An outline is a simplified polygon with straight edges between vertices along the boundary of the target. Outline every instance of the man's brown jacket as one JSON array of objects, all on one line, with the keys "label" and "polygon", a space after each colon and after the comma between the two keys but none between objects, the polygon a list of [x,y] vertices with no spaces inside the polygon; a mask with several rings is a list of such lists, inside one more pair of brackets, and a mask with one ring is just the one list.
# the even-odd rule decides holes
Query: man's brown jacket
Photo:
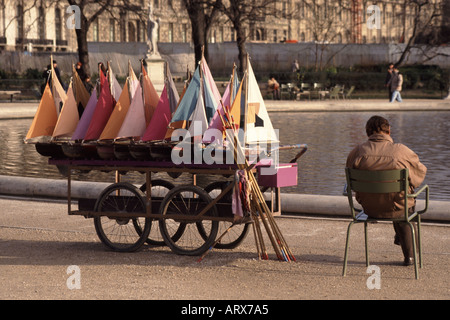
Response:
[{"label": "man's brown jacket", "polygon": [[[418,155],[404,145],[398,143],[394,143],[389,134],[378,133],[370,136],[368,141],[354,148],[348,156],[346,166],[350,168],[365,170],[387,170],[409,168],[409,173],[410,193],[414,193],[414,188],[418,187],[423,181],[425,177],[427,169],[419,160]],[[393,218],[400,217],[404,212],[404,195],[398,193],[382,194],[356,193],[356,199],[363,207],[366,214],[372,217],[379,218]],[[408,207],[412,207],[416,203],[411,198],[408,202]]]}]

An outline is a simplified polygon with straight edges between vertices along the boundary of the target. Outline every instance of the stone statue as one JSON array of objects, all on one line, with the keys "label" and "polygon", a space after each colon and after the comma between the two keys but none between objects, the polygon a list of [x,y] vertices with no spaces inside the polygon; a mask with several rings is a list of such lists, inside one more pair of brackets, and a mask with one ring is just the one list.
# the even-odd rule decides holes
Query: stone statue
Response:
[{"label": "stone statue", "polygon": [[150,55],[151,56],[160,56],[157,46],[158,31],[159,23],[159,18],[157,19],[154,17],[153,12],[153,6],[149,0],[148,24],[147,22],[147,26],[148,38],[147,44]]}]

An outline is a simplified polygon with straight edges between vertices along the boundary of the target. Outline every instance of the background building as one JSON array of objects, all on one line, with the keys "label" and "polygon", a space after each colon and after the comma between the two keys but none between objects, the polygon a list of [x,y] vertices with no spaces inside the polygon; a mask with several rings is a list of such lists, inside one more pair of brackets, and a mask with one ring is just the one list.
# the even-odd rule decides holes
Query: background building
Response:
[{"label": "background building", "polygon": [[[272,43],[288,41],[299,42],[342,43],[402,43],[411,35],[415,21],[415,10],[410,0],[393,0],[379,1],[357,0],[281,0],[273,4],[276,14],[260,17],[246,26],[248,41]],[[0,0],[0,49],[24,51],[77,51],[75,30],[67,28],[67,23],[73,13],[67,13],[68,1],[44,0]],[[121,1],[114,1],[118,5],[102,13],[90,26],[88,33],[88,42],[147,42],[147,13],[149,0],[131,0],[129,6],[120,6]],[[191,41],[191,29],[190,22],[182,0],[151,0],[156,17],[160,19],[158,39],[162,43],[185,43]],[[231,25],[224,16],[220,16],[210,30],[208,38],[211,43],[217,43],[235,41],[235,33]],[[95,4],[91,4],[85,9],[87,15],[97,9]],[[445,1],[433,0],[438,4]]]}]

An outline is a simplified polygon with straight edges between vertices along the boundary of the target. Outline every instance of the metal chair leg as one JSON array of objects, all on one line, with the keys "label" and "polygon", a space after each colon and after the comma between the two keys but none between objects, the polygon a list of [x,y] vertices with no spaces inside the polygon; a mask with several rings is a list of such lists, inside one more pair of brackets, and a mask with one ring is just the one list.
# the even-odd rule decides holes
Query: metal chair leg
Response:
[{"label": "metal chair leg", "polygon": [[419,267],[422,268],[423,268],[422,250],[422,244],[421,227],[421,219],[419,214],[417,217],[417,229],[418,237],[419,261]]},{"label": "metal chair leg", "polygon": [[414,260],[415,274],[415,278],[417,279],[419,278],[418,271],[417,253],[416,248],[416,243],[415,232],[414,227],[412,223],[408,221],[409,222],[407,222],[411,230],[412,236],[413,250]]},{"label": "metal chair leg", "polygon": [[364,226],[365,240],[365,247],[366,263],[366,267],[370,266],[369,265],[369,258],[368,241],[368,235],[367,226],[367,222],[364,222]]},{"label": "metal chair leg", "polygon": [[350,232],[352,225],[356,222],[352,221],[348,226],[347,231],[346,244],[345,248],[344,261],[342,277],[346,275],[347,264],[348,258],[349,240],[350,236]]}]

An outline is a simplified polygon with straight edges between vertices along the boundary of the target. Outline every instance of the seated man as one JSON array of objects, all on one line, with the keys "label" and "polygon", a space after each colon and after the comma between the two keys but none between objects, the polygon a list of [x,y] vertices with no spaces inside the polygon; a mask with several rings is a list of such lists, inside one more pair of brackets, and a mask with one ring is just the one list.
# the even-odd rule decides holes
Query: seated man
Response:
[{"label": "seated man", "polygon": [[[348,156],[346,166],[349,168],[364,170],[389,170],[407,168],[409,169],[409,175],[410,193],[414,193],[414,188],[419,186],[423,181],[425,177],[427,169],[419,160],[418,156],[411,150],[403,144],[394,143],[390,135],[390,126],[388,120],[379,116],[373,116],[368,121],[366,125],[366,132],[368,137],[368,141],[355,147]],[[356,199],[362,206],[365,212],[369,217],[378,218],[401,218],[404,213],[404,202],[402,195],[398,193],[384,194],[356,193]],[[409,265],[413,264],[413,247],[411,230],[406,223],[393,222],[396,235],[394,243],[401,245],[404,257],[404,265]],[[408,201],[408,205],[412,211],[415,204],[414,201]]]}]

